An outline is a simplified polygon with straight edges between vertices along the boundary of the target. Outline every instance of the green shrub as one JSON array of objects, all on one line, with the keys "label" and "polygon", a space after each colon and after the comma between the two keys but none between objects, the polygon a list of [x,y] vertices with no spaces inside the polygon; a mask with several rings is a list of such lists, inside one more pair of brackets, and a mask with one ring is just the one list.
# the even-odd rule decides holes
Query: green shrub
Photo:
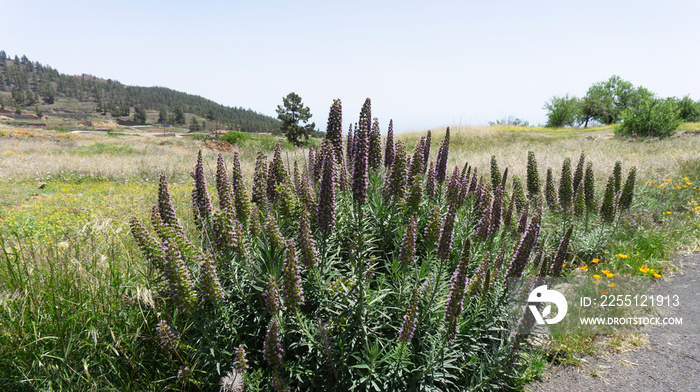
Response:
[{"label": "green shrub", "polygon": [[231,144],[240,144],[243,142],[251,139],[251,135],[248,133],[236,131],[231,131],[221,136],[220,136],[219,140],[225,141]]},{"label": "green shrub", "polygon": [[700,121],[700,101],[694,101],[688,96],[684,96],[683,98],[677,101],[679,109],[679,115],[682,121],[687,122],[696,122]]},{"label": "green shrub", "polygon": [[208,135],[203,133],[192,133],[190,137],[194,140],[202,141],[211,139],[212,138]]},{"label": "green shrub", "polygon": [[547,115],[548,119],[545,127],[560,128],[566,126],[572,126],[576,124],[579,102],[578,98],[574,97],[570,97],[568,94],[563,97],[552,97],[549,102],[545,103],[544,108],[548,111]]},{"label": "green shrub", "polygon": [[642,137],[658,137],[662,138],[669,137],[675,134],[677,128],[681,123],[680,113],[676,99],[661,99],[651,95],[643,97],[634,107],[629,107],[622,112],[621,117],[621,124],[617,127],[615,132],[619,135],[626,136],[636,135]]}]

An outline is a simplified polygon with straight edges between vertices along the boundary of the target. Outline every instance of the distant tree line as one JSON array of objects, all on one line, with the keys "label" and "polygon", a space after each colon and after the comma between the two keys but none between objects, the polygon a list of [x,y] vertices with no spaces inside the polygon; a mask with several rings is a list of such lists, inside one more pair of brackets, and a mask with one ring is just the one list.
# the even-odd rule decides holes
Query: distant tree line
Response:
[{"label": "distant tree line", "polygon": [[669,136],[681,122],[695,122],[700,121],[700,101],[694,101],[688,96],[681,98],[660,98],[644,87],[635,87],[632,83],[614,75],[610,79],[593,84],[588,90],[585,96],[581,98],[574,96],[555,96],[545,103],[544,107],[547,111],[547,127],[586,126],[592,123],[608,125],[620,123],[619,129],[624,133],[635,134],[642,136]]},{"label": "distant tree line", "polygon": [[128,86],[110,79],[102,79],[86,74],[78,76],[65,75],[50,67],[37,62],[30,61],[26,56],[10,58],[4,51],[0,51],[0,92],[11,92],[12,101],[3,103],[18,109],[43,103],[50,105],[60,98],[77,100],[83,102],[95,102],[97,110],[110,114],[116,117],[129,116],[133,107],[134,121],[145,123],[145,110],[155,110],[159,112],[158,123],[185,124],[185,113],[190,113],[226,128],[247,132],[280,132],[280,120],[240,107],[228,107],[202,97],[185,93],[162,87],[146,87]]}]

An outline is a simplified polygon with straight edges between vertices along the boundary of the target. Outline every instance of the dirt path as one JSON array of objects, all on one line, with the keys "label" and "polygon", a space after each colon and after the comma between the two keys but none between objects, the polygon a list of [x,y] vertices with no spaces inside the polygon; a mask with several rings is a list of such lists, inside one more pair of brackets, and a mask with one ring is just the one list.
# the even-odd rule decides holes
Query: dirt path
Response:
[{"label": "dirt path", "polygon": [[525,391],[569,391],[573,392],[594,391],[700,391],[700,252],[679,258],[676,264],[684,271],[658,286],[658,293],[676,293],[681,296],[681,306],[674,315],[683,317],[683,327],[680,333],[652,333],[649,337],[650,345],[620,354],[611,354],[601,357],[587,357],[582,367],[576,368],[569,367],[551,368],[546,372],[544,381],[532,382],[525,387]]}]

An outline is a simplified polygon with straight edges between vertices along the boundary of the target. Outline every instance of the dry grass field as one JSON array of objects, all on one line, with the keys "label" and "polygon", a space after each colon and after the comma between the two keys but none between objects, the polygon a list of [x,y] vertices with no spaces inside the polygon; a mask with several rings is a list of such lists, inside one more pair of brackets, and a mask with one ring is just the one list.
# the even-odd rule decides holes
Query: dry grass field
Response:
[{"label": "dry grass field", "polygon": [[[0,386],[9,385],[11,390],[60,390],[72,385],[81,390],[161,390],[160,384],[173,379],[169,371],[158,367],[168,359],[153,353],[148,341],[156,308],[134,304],[134,298],[149,298],[147,282],[153,271],[142,258],[129,230],[128,221],[133,214],[145,222],[156,199],[158,176],[165,173],[170,183],[175,207],[189,235],[197,231],[191,217],[192,170],[198,153],[201,149],[211,196],[217,192],[213,189],[217,152],[203,147],[202,141],[184,137],[164,137],[151,134],[66,133],[50,130],[0,126]],[[541,179],[549,167],[558,179],[565,157],[575,163],[582,152],[593,166],[599,189],[603,187],[617,160],[621,162],[624,174],[634,165],[637,169],[636,203],[640,205],[639,230],[626,232],[611,241],[608,258],[600,262],[621,275],[640,276],[640,267],[649,267],[662,274],[673,274],[673,267],[667,263],[677,249],[696,249],[700,241],[700,190],[700,136],[688,131],[672,139],[639,141],[614,138],[610,129],[568,130],[498,126],[484,127],[452,127],[448,171],[467,162],[488,178],[491,156],[495,156],[501,169],[525,179],[528,150],[536,153]],[[252,138],[236,147],[240,153],[243,178],[250,193],[256,152],[261,147],[270,157],[274,139],[270,136]],[[295,161],[305,166],[306,149],[284,148],[283,157],[290,169]],[[431,161],[435,157],[445,129],[432,129]],[[412,150],[423,132],[396,135]],[[686,131],[700,129],[700,124],[683,124]],[[587,344],[575,342],[584,351]],[[232,155],[224,153],[228,163]]]}]

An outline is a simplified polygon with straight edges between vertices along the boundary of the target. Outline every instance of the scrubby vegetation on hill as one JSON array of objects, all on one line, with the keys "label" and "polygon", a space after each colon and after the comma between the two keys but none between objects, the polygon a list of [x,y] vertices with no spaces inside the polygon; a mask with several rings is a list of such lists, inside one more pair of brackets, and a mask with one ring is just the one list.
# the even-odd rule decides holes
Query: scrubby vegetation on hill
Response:
[{"label": "scrubby vegetation on hill", "polygon": [[47,65],[29,60],[26,56],[10,58],[4,51],[0,51],[0,102],[5,108],[15,111],[34,113],[36,104],[52,105],[60,100],[74,100],[91,103],[96,110],[108,113],[115,117],[128,117],[134,112],[136,122],[145,121],[145,110],[160,111],[159,122],[185,124],[184,113],[191,113],[227,128],[247,132],[267,132],[278,133],[280,125],[278,120],[241,107],[228,107],[199,96],[189,94],[162,87],[150,87],[128,86],[111,79],[102,79],[86,74],[75,76],[63,74]]}]

